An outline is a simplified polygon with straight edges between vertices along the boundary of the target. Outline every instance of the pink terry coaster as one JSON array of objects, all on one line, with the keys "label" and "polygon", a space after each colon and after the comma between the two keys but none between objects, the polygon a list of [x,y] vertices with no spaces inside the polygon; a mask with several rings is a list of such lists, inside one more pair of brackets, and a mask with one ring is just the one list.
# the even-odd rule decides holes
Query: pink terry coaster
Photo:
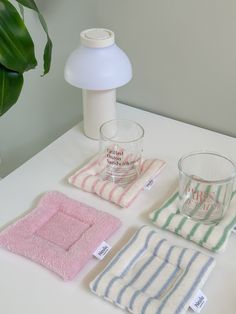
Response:
[{"label": "pink terry coaster", "polygon": [[42,197],[37,206],[33,211],[5,229],[0,234],[0,246],[16,254],[18,254],[30,259],[44,266],[58,274],[65,280],[69,280],[73,279],[83,266],[87,263],[98,246],[105,240],[110,237],[121,224],[120,220],[107,213],[95,209],[85,204],[72,199],[59,192],[48,192]]},{"label": "pink terry coaster", "polygon": [[69,183],[85,191],[94,193],[104,199],[114,203],[122,207],[129,207],[136,198],[145,188],[148,189],[148,185],[152,184],[156,179],[160,172],[164,168],[165,162],[158,159],[148,159],[142,160],[140,171],[140,175],[137,179],[127,186],[123,187],[116,184],[107,180],[103,180],[100,176],[99,169],[99,161],[101,157],[98,155],[88,163],[73,174],[69,179]]}]

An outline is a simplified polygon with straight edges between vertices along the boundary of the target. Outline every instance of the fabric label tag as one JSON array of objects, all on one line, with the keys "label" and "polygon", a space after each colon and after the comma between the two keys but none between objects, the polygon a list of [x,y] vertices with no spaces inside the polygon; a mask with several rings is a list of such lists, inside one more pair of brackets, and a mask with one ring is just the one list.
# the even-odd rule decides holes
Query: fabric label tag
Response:
[{"label": "fabric label tag", "polygon": [[146,190],[151,190],[151,189],[153,186],[155,182],[155,179],[150,179],[145,183],[144,188]]},{"label": "fabric label tag", "polygon": [[192,301],[189,306],[194,312],[199,313],[200,313],[200,312],[206,303],[207,302],[207,298],[203,293],[201,290],[199,290]]},{"label": "fabric label tag", "polygon": [[93,254],[93,256],[100,260],[102,260],[110,250],[111,248],[111,246],[104,241],[103,241],[95,251]]}]

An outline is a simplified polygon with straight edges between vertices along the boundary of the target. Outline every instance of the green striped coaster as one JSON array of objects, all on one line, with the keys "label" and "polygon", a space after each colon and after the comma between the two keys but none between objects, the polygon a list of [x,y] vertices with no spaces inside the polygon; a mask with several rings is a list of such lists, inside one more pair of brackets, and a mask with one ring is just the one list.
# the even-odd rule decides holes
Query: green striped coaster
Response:
[{"label": "green striped coaster", "polygon": [[212,251],[217,252],[221,252],[225,249],[227,242],[232,230],[236,224],[236,198],[233,198],[236,193],[236,190],[232,195],[230,207],[222,220],[218,224],[214,225],[208,225],[198,222],[192,220],[184,216],[179,213],[177,205],[178,201],[178,192],[176,192],[166,201],[164,203],[161,207],[153,211],[149,216],[151,220],[157,227],[168,230],[179,235],[204,247]]}]

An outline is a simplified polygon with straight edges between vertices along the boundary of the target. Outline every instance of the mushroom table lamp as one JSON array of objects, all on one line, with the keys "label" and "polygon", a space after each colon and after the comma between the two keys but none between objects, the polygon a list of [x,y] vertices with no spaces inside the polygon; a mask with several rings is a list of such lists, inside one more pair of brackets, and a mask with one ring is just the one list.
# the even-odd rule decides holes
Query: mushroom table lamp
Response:
[{"label": "mushroom table lamp", "polygon": [[83,102],[84,130],[85,135],[93,139],[99,139],[99,134],[100,126],[105,122],[116,118],[116,88],[126,84],[132,77],[132,66],[126,54],[115,44],[114,33],[106,29],[90,29],[80,32],[81,46],[71,53],[66,63],[64,72],[65,80],[72,85],[77,87],[82,88]]}]

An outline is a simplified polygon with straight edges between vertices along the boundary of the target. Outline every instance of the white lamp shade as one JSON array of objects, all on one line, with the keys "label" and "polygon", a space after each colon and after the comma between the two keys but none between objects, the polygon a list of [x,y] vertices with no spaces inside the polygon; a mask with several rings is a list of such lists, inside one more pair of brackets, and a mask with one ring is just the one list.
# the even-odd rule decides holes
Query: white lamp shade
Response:
[{"label": "white lamp shade", "polygon": [[78,87],[89,90],[104,90],[117,88],[127,83],[132,77],[132,66],[126,54],[115,44],[111,45],[112,46],[101,48],[92,48],[81,46],[71,53],[66,63],[64,73],[65,80],[72,85]]}]

